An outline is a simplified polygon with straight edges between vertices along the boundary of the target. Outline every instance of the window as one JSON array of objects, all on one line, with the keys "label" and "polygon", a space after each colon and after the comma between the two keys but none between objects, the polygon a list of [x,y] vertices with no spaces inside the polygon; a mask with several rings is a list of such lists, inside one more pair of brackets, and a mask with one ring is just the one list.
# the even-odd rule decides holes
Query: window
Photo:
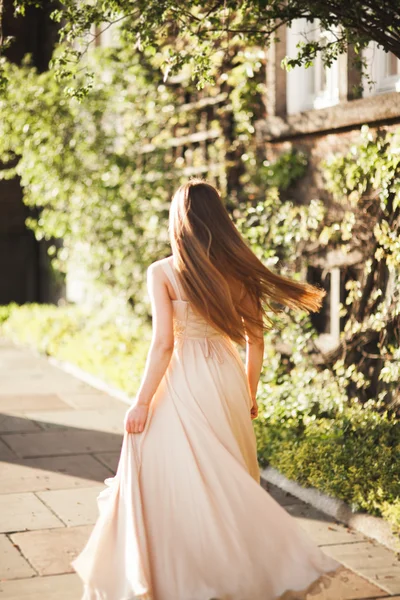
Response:
[{"label": "window", "polygon": [[308,269],[307,278],[308,282],[323,288],[326,290],[327,294],[324,300],[321,311],[317,313],[312,314],[310,318],[319,335],[316,344],[320,351],[324,352],[328,352],[338,346],[340,342],[340,335],[343,324],[340,315],[341,302],[344,296],[344,288],[343,275],[339,267],[333,267],[328,270],[320,267],[310,267]]},{"label": "window", "polygon": [[382,93],[395,91],[400,92],[400,60],[392,53],[386,52],[374,42],[371,42],[368,47],[364,50],[363,57],[367,64],[366,72],[362,82],[364,87],[363,96],[366,97]]},{"label": "window", "polygon": [[311,314],[310,318],[313,325],[318,333],[318,337],[315,342],[321,353],[329,352],[338,347],[348,316],[342,313],[342,308],[346,306],[346,299],[349,293],[347,287],[348,282],[360,281],[362,274],[362,263],[348,264],[348,256],[334,250],[328,252],[325,259],[319,260],[316,266],[309,266],[307,270],[307,281],[312,284],[325,289],[327,293],[320,312]]},{"label": "window", "polygon": [[117,22],[112,24],[107,23],[103,23],[99,25],[92,25],[90,33],[91,34],[90,38],[93,43],[94,47],[100,47],[104,48],[109,47],[113,47],[117,44],[119,35],[119,30]]},{"label": "window", "polygon": [[[298,67],[287,73],[287,114],[292,114],[303,111],[323,108],[337,104],[339,100],[339,79],[338,64],[336,60],[329,69],[324,66],[319,52],[313,65],[307,69],[303,67]],[[334,34],[327,31],[322,31],[317,24],[308,22],[304,19],[298,19],[287,29],[287,54],[291,57],[295,57],[298,51],[296,47],[300,41],[311,41],[317,39],[324,39],[328,44]]]}]

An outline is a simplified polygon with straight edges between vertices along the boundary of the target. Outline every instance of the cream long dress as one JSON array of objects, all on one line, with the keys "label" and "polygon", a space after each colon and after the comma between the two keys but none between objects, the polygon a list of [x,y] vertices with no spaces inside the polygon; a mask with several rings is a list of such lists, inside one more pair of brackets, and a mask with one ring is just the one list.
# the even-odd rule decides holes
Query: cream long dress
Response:
[{"label": "cream long dress", "polygon": [[288,590],[303,590],[324,573],[335,570],[339,564],[321,552],[291,516],[260,486],[255,437],[250,414],[251,400],[243,362],[233,342],[213,328],[182,299],[173,266],[167,261],[163,265],[179,299],[174,301],[175,347],[168,369],[152,401],[144,431],[140,434],[125,433],[116,476],[105,480],[106,488],[98,496],[99,517],[84,550],[71,564],[84,582],[84,600],[274,600]]}]

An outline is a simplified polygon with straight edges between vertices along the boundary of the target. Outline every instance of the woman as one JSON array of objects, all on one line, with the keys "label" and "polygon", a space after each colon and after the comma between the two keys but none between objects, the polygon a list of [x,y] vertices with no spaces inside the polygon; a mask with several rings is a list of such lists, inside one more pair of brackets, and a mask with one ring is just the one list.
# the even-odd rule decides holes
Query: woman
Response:
[{"label": "woman", "polygon": [[[153,336],[142,381],[133,404],[126,414],[124,438],[116,476],[105,481],[108,486],[98,497],[100,515],[85,548],[72,564],[85,583],[84,600],[274,600],[289,590],[303,591],[324,573],[335,570],[339,565],[319,550],[290,515],[260,487],[254,434],[251,420],[257,416],[256,392],[263,361],[263,331],[268,324],[266,312],[277,304],[310,311],[319,310],[324,291],[272,274],[249,249],[234,226],[216,190],[202,180],[192,180],[179,188],[172,201],[170,212],[170,232],[172,256],[154,263],[148,268],[148,286],[153,315]],[[235,342],[246,345],[246,366],[241,360]]]}]

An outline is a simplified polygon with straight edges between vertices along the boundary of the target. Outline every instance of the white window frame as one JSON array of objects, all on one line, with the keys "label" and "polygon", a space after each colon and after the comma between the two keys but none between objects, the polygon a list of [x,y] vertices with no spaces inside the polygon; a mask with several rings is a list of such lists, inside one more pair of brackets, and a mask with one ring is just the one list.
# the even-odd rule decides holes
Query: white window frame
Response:
[{"label": "white window frame", "polygon": [[[309,110],[325,108],[339,103],[339,67],[337,59],[329,68],[323,66],[321,53],[318,53],[313,65],[307,69],[303,67],[296,67],[287,73],[287,114],[293,114]],[[329,32],[321,32],[317,22],[311,23],[303,19],[297,19],[287,30],[287,46],[286,53],[293,58],[298,52],[296,46],[298,42],[315,39],[324,36],[329,41],[333,34]],[[324,90],[322,86],[322,70],[324,70],[327,84]]]},{"label": "white window frame", "polygon": [[95,40],[92,45],[95,48],[99,47],[104,48],[109,48],[114,47],[118,44],[119,34],[119,23],[112,23],[111,25],[105,22],[96,27],[93,23],[91,26],[90,31],[90,36],[97,36]]},{"label": "white window frame", "polygon": [[[321,53],[318,53],[315,62],[315,84],[316,94],[314,100],[314,108],[317,109],[324,108],[335,105],[339,103],[339,61],[335,60],[330,67],[324,67],[322,60]],[[331,32],[322,32],[322,35],[326,38],[328,42],[332,41],[333,35]],[[324,89],[322,85],[322,74],[323,70],[326,78],[326,88]]]},{"label": "white window frame", "polygon": [[363,57],[366,62],[366,72],[363,78],[363,96],[367,97],[384,93],[393,92],[400,92],[400,59],[397,59],[398,63],[398,73],[395,75],[387,75],[387,60],[388,54],[383,48],[379,47],[376,42],[371,42],[363,52]]},{"label": "white window frame", "polygon": [[332,267],[329,269],[330,277],[329,308],[329,332],[323,333],[320,334],[315,341],[316,345],[321,352],[326,353],[331,351],[338,347],[340,343],[341,333],[341,318],[340,314],[341,308],[341,271],[340,267]]}]

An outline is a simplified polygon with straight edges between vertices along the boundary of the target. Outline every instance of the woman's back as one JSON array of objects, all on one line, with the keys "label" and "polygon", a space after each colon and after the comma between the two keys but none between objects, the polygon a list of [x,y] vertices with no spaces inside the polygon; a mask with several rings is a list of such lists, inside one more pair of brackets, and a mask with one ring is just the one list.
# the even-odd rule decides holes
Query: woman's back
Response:
[{"label": "woman's back", "polygon": [[216,356],[221,363],[224,357],[224,351],[234,352],[234,347],[227,335],[216,328],[204,317],[195,310],[189,301],[184,299],[179,281],[179,277],[173,265],[172,257],[168,257],[167,259],[163,259],[160,263],[171,285],[171,291],[173,310],[175,346],[182,346],[186,340],[186,346],[189,341],[197,344],[202,350],[204,357]]},{"label": "woman's back", "polygon": [[[260,330],[260,316],[247,304],[249,285],[242,299],[238,274],[231,286],[223,269],[218,270],[207,251],[210,230],[204,228],[203,262],[189,244],[178,249],[179,277],[171,257],[152,264],[148,271],[148,283],[153,312],[153,337],[142,383],[131,408],[116,475],[105,482],[109,487],[99,495],[100,516],[85,549],[72,564],[86,584],[84,600],[95,598],[157,600],[275,600],[288,589],[301,590],[323,573],[336,567],[337,563],[323,554],[286,511],[260,487],[255,436],[251,420],[263,349],[259,342],[248,336],[246,314]],[[247,344],[246,371],[234,341],[242,341],[245,336]],[[190,222],[186,233],[176,228],[178,244],[193,233]]]},{"label": "woman's back", "polygon": [[[174,331],[176,336],[190,338],[201,338],[206,337],[208,338],[220,336],[227,337],[224,333],[215,328],[209,321],[195,310],[189,301],[184,299],[179,280],[179,276],[173,264],[172,256],[161,261],[162,267],[168,278],[173,292],[171,301],[173,305],[174,321]],[[235,291],[237,291],[237,285]]]}]

